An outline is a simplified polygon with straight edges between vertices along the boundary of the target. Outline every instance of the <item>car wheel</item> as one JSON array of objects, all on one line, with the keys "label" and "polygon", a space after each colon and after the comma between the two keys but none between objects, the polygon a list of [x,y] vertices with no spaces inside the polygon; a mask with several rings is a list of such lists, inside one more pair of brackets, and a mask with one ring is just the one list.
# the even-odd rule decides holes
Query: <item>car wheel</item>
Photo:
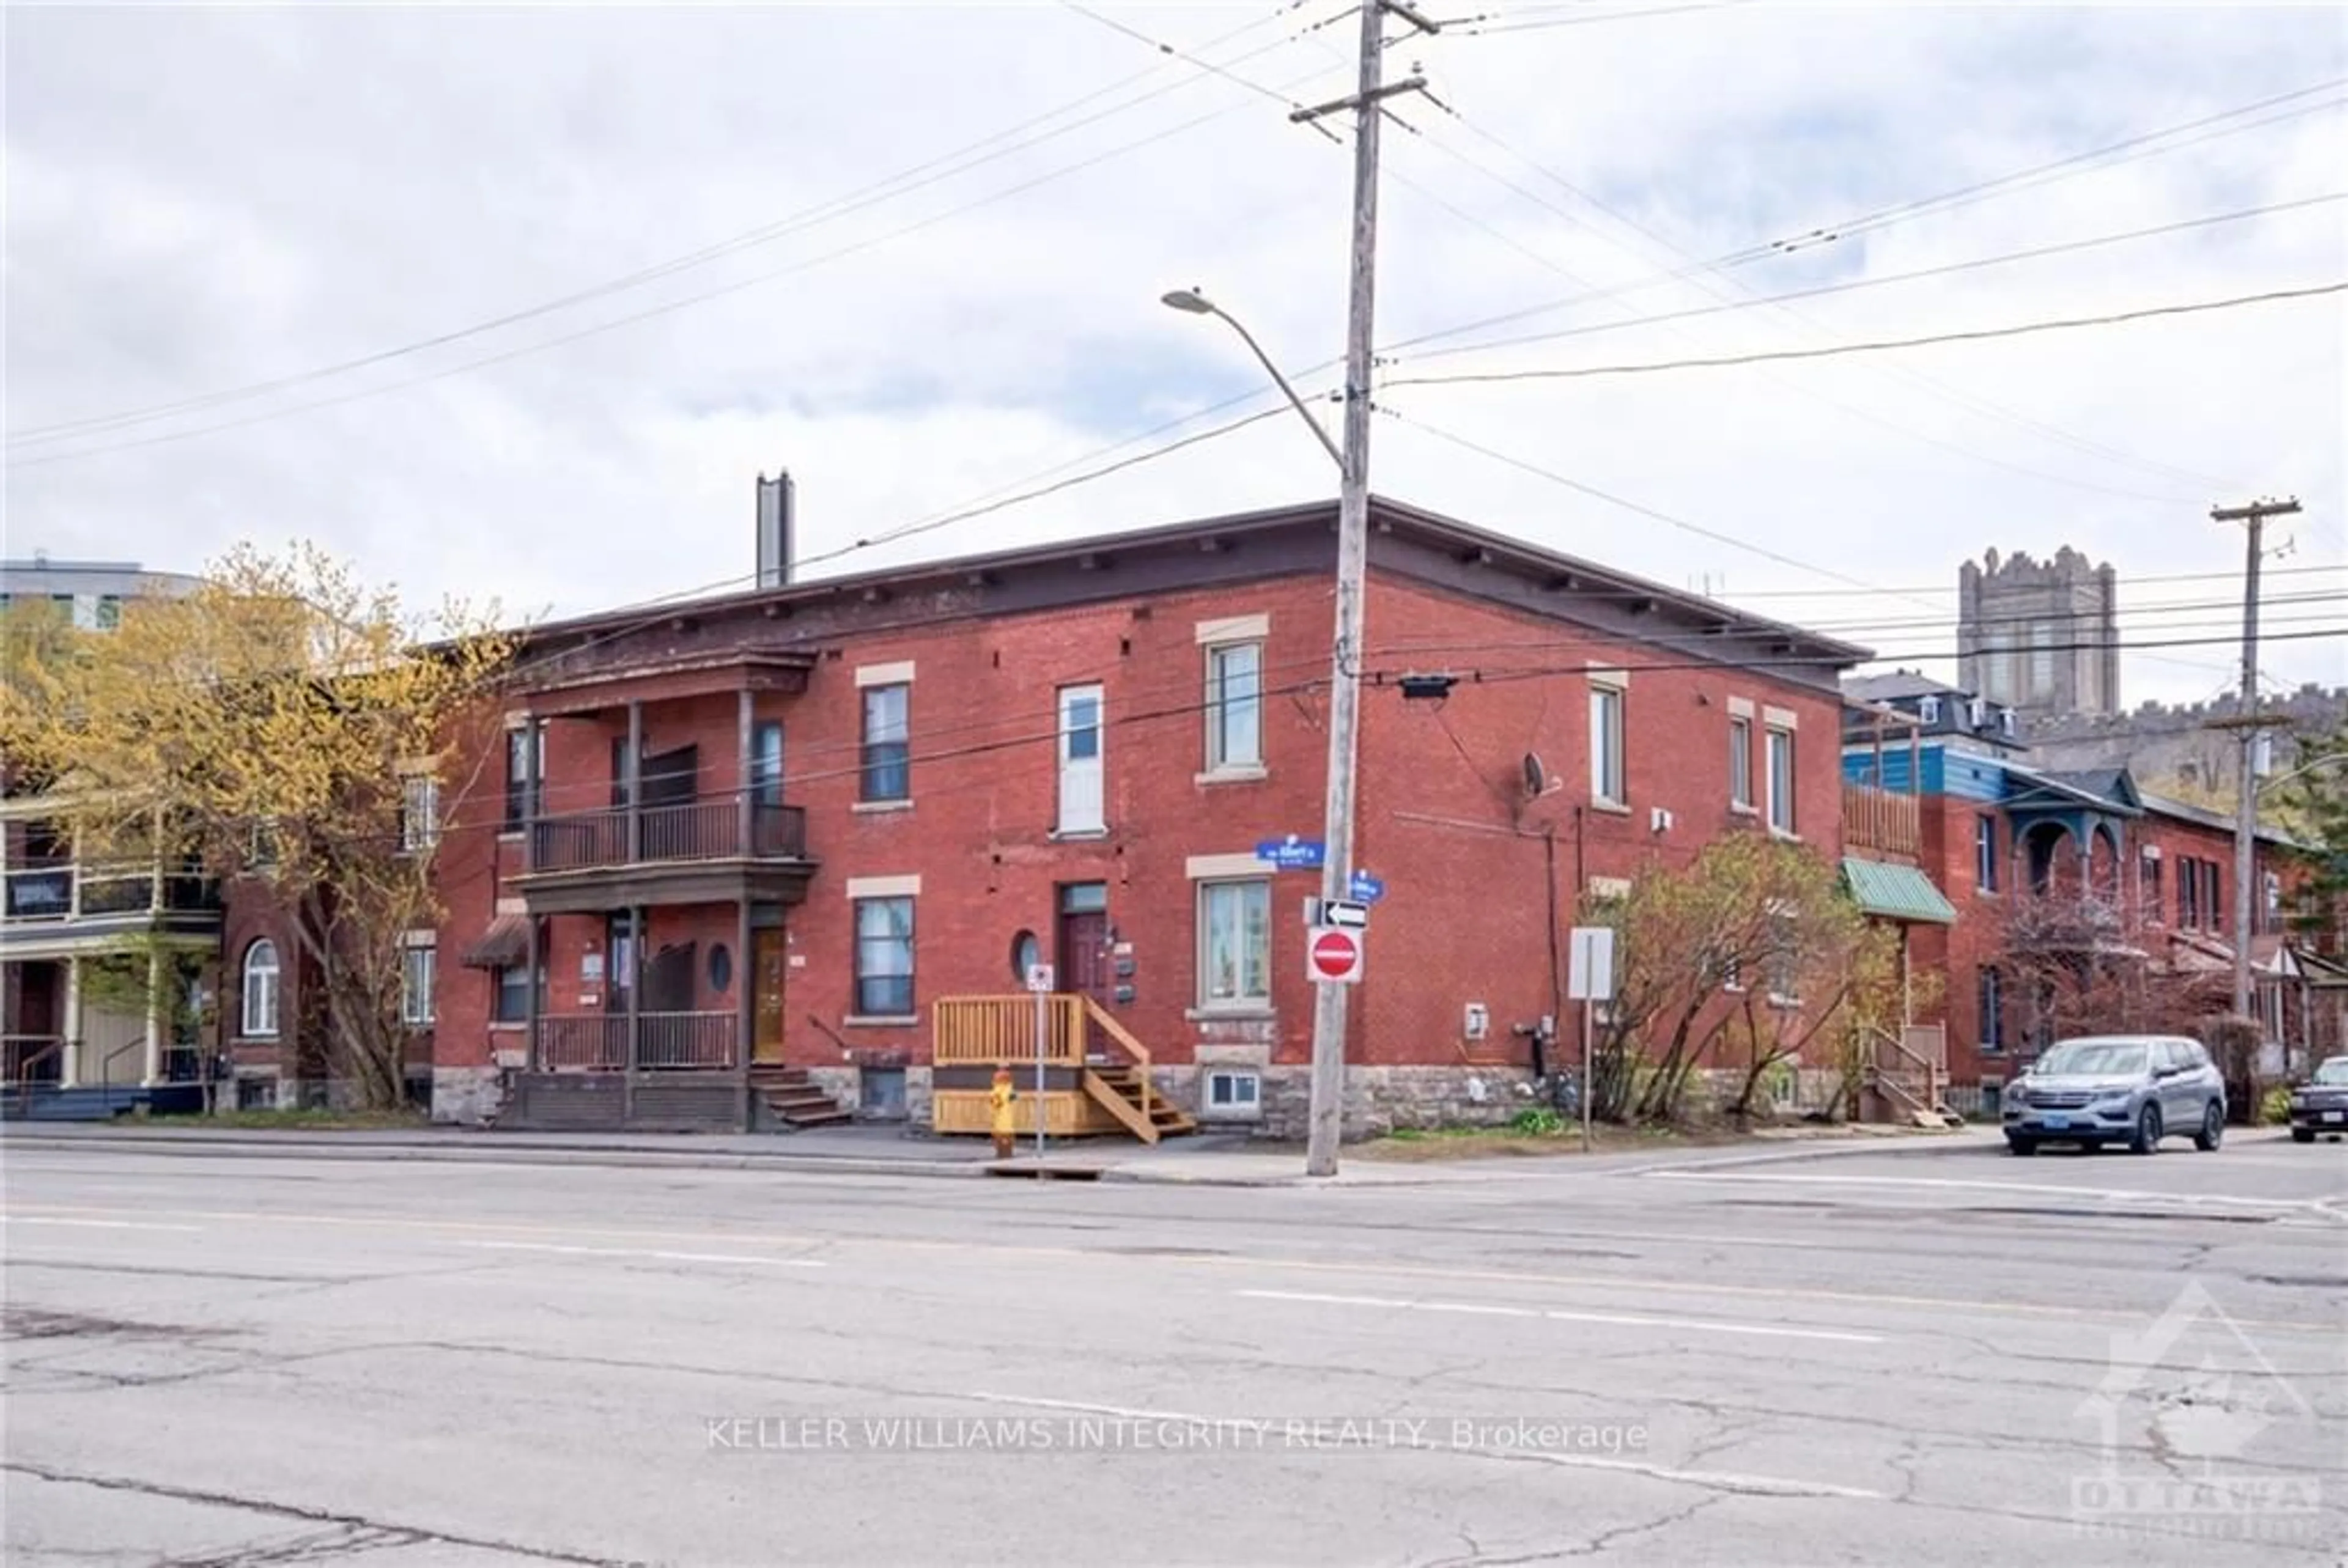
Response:
[{"label": "car wheel", "polygon": [[2010,1154],[2016,1156],[2032,1156],[2037,1153],[2037,1143],[2035,1139],[2023,1136],[2008,1136],[2007,1141]]},{"label": "car wheel", "polygon": [[2158,1106],[2147,1103],[2140,1111],[2129,1145],[2131,1153],[2138,1154],[2152,1154],[2164,1133]]},{"label": "car wheel", "polygon": [[2291,1141],[2301,1143],[2312,1143],[2315,1140],[2316,1134],[2313,1129],[2294,1127],[2291,1129]]},{"label": "car wheel", "polygon": [[2224,1119],[2222,1108],[2219,1102],[2213,1101],[2207,1105],[2200,1130],[2194,1136],[2196,1149],[2201,1152],[2216,1152],[2219,1147],[2223,1137]]}]

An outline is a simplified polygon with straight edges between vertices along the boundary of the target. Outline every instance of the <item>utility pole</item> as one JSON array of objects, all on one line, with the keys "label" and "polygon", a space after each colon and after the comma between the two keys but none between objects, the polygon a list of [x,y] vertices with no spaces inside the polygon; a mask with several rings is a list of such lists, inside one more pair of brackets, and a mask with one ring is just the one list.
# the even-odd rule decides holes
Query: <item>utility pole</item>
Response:
[{"label": "utility pole", "polygon": [[[1331,689],[1329,704],[1323,897],[1332,902],[1346,898],[1351,888],[1354,833],[1358,718],[1368,530],[1369,461],[1379,135],[1383,99],[1425,87],[1418,75],[1392,84],[1383,83],[1385,15],[1391,12],[1428,36],[1440,29],[1405,0],[1362,0],[1357,89],[1352,97],[1293,112],[1291,120],[1305,124],[1349,108],[1354,112],[1354,192],[1346,364]],[[1316,982],[1309,1099],[1306,1173],[1316,1177],[1335,1174],[1342,1132],[1348,987],[1342,983]]]},{"label": "utility pole", "polygon": [[2258,611],[2264,520],[2270,517],[2295,515],[2302,509],[2295,497],[2281,501],[2261,500],[2236,507],[2213,507],[2209,515],[2214,522],[2245,524],[2247,538],[2240,709],[2234,726],[2238,731],[2238,796],[2234,849],[2233,1005],[2237,1017],[2250,1017],[2253,1000],[2250,974],[2258,784],[2253,767],[2259,733],[2257,673]]}]

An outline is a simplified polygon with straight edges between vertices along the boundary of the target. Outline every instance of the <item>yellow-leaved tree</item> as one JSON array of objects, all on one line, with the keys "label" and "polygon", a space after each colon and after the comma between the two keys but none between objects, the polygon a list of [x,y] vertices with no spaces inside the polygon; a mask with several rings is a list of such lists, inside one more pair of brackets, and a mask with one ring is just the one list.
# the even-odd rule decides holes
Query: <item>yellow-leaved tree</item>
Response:
[{"label": "yellow-leaved tree", "polygon": [[0,738],[12,764],[45,780],[57,796],[54,818],[78,835],[81,857],[191,868],[267,897],[276,907],[317,992],[300,1024],[344,1098],[364,1107],[393,1106],[404,1093],[403,947],[407,933],[438,923],[431,867],[440,835],[460,825],[438,820],[437,801],[471,794],[446,779],[458,727],[506,664],[511,645],[489,619],[451,605],[428,626],[404,614],[395,593],[364,587],[349,567],[314,547],[298,545],[281,557],[241,546],[211,569],[191,594],[126,603],[118,629],[47,645],[11,671]]}]

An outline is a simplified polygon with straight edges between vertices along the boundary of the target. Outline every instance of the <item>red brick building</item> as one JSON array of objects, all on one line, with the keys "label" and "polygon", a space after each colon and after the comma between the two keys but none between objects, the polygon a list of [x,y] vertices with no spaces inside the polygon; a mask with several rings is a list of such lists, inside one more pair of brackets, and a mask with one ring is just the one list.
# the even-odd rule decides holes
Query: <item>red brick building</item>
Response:
[{"label": "red brick building", "polygon": [[[1154,1091],[1197,1113],[1292,1132],[1301,1123],[1312,1009],[1301,912],[1319,874],[1275,870],[1257,846],[1321,832],[1334,507],[1313,505],[568,621],[531,630],[505,702],[443,782],[439,873],[446,916],[433,946],[435,1115],[541,1125],[733,1126],[753,1118],[752,1070],[797,1067],[867,1115],[927,1112],[942,999],[1017,998],[1027,965],[1045,961],[1113,1034],[1146,1046]],[[1584,890],[1738,829],[1773,830],[1839,853],[1839,673],[1861,651],[1383,499],[1374,506],[1355,864],[1382,880],[1348,1043],[1355,1128],[1510,1112],[1530,1048],[1517,1028],[1565,1013],[1557,934]],[[1447,696],[1405,695],[1402,675],[1449,674]]]},{"label": "red brick building", "polygon": [[[1979,1089],[1987,1101],[2057,1033],[2134,1026],[2189,1034],[2208,1016],[2231,1010],[2235,873],[2232,822],[2218,813],[2142,793],[2126,769],[2061,773],[2034,767],[2004,712],[1919,677],[1857,682],[1874,701],[1850,713],[1844,764],[1851,787],[1903,800],[1913,825],[1870,840],[1853,833],[1851,853],[1919,865],[1956,910],[1953,924],[1914,928],[1910,954],[1917,969],[1940,979],[1936,1015],[1946,1023],[1949,1077],[1961,1089]],[[2306,868],[2301,851],[2280,835],[2262,831],[2256,843],[2252,963],[2256,1013],[2272,1046],[2271,1067],[2340,1047],[2343,996],[2314,933],[2293,933],[2292,916]],[[2016,950],[2044,939],[2063,921],[2092,927],[2075,934],[2133,967],[2148,1015],[2141,1020],[2070,1019],[2025,992]]]}]

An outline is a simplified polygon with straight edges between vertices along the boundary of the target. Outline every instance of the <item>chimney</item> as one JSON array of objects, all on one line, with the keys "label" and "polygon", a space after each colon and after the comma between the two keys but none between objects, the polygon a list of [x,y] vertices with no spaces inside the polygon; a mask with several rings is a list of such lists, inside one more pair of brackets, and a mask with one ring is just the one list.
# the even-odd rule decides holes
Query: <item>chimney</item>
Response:
[{"label": "chimney", "polygon": [[761,472],[757,484],[757,587],[762,590],[785,587],[790,582],[795,485],[786,469],[770,481]]}]

